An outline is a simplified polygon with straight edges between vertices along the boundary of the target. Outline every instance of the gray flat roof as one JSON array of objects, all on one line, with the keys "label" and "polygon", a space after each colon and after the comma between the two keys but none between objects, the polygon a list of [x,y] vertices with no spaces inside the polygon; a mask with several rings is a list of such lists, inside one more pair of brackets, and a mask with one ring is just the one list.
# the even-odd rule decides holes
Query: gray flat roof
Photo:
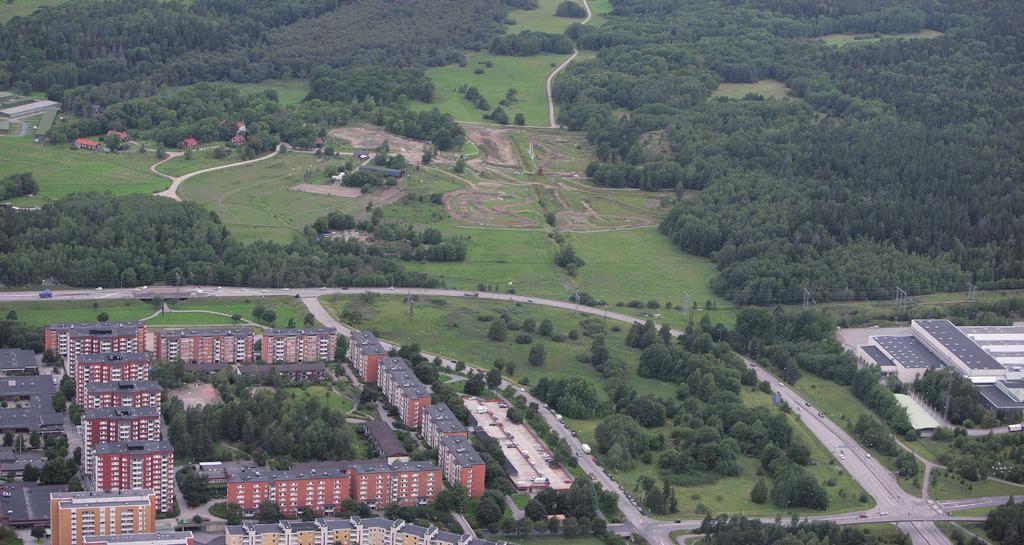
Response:
[{"label": "gray flat roof", "polygon": [[352,333],[351,342],[354,345],[359,347],[359,350],[365,354],[372,355],[384,354],[387,352],[383,347],[379,340],[375,337],[374,333],[367,331],[357,331]]},{"label": "gray flat roof", "polygon": [[269,482],[289,480],[348,477],[346,468],[330,467],[322,465],[311,464],[300,470],[293,469],[273,471],[273,470],[241,468],[228,474],[228,482]]},{"label": "gray flat roof", "polygon": [[335,334],[337,330],[334,328],[325,328],[285,329],[270,329],[265,331],[264,336],[270,335],[273,336],[309,335]]},{"label": "gray flat roof", "polygon": [[138,534],[127,534],[100,536],[83,536],[83,541],[89,543],[107,542],[112,543],[123,543],[146,542],[160,541],[161,542],[177,542],[184,543],[189,539],[194,537],[191,531],[184,531],[182,532],[165,532]]},{"label": "gray flat roof", "polygon": [[41,109],[50,108],[59,108],[61,103],[48,100],[39,100],[37,101],[0,110],[0,114],[8,116],[14,116]]},{"label": "gray flat roof", "polygon": [[1019,402],[1010,397],[995,385],[976,385],[979,392],[985,401],[994,409],[1024,409],[1024,402]]},{"label": "gray flat roof", "polygon": [[107,383],[92,383],[87,386],[89,394],[108,393],[154,392],[163,391],[156,381],[116,381]]},{"label": "gray flat roof", "polygon": [[84,505],[94,503],[110,504],[115,503],[121,505],[149,505],[148,497],[154,493],[149,489],[134,489],[115,492],[87,491],[65,492],[56,493],[51,495],[51,499],[62,500],[71,500]]},{"label": "gray flat roof", "polygon": [[33,351],[20,349],[0,349],[0,370],[19,370],[37,367],[35,356]]},{"label": "gray flat roof", "polygon": [[381,451],[381,455],[386,457],[397,456],[407,456],[408,453],[394,431],[387,423],[381,420],[371,420],[364,425],[366,433]]},{"label": "gray flat roof", "polygon": [[860,347],[873,361],[877,366],[886,367],[893,366],[896,364],[876,346],[872,345],[864,345]]},{"label": "gray flat roof", "polygon": [[472,445],[468,439],[456,436],[446,436],[441,439],[441,445],[446,449],[453,454],[458,464],[463,467],[469,467],[475,465],[483,464],[484,462],[482,458]]},{"label": "gray flat roof", "polygon": [[127,442],[97,444],[95,448],[96,454],[148,454],[160,452],[173,452],[173,448],[168,441],[126,441]]},{"label": "gray flat roof", "polygon": [[136,352],[132,353],[126,352],[106,352],[108,353],[86,354],[82,354],[77,357],[77,362],[80,364],[105,363],[114,365],[131,364],[150,361],[150,354],[143,352]]},{"label": "gray flat roof", "polygon": [[915,320],[914,323],[918,324],[937,342],[949,351],[967,366],[972,369],[1004,369],[1002,365],[958,328],[948,320]]},{"label": "gray flat roof", "polygon": [[13,430],[46,431],[56,431],[63,428],[64,416],[54,411],[52,404],[52,400],[57,388],[50,375],[31,375],[30,376],[0,377],[0,397],[11,397],[24,398],[28,400],[28,407],[22,407],[0,408],[0,431]]},{"label": "gray flat roof", "polygon": [[101,418],[110,419],[121,419],[148,418],[159,417],[159,412],[157,408],[153,407],[107,407],[105,408],[98,408],[86,409],[81,417],[84,419]]},{"label": "gray flat roof", "polygon": [[29,376],[0,377],[0,397],[19,396],[29,397],[30,396],[52,396],[56,391],[56,387],[51,376],[47,375],[27,375]]},{"label": "gray flat roof", "polygon": [[67,484],[47,485],[41,485],[34,483],[12,482],[0,483],[0,489],[4,492],[0,497],[0,504],[3,510],[0,517],[10,524],[22,524],[37,521],[47,521],[50,517],[49,499],[51,494],[67,492]]},{"label": "gray flat roof", "polygon": [[906,368],[938,368],[943,366],[943,362],[916,338],[911,336],[878,336],[871,339],[892,356],[892,360],[897,364]]},{"label": "gray flat roof", "polygon": [[383,461],[376,462],[368,461],[366,462],[353,462],[351,468],[359,473],[386,473],[410,471],[437,470],[441,469],[436,465],[428,462],[422,461],[396,462],[390,465]]},{"label": "gray flat roof", "polygon": [[311,362],[307,363],[291,363],[273,364],[251,365],[237,365],[238,373],[248,375],[265,374],[269,374],[276,370],[278,373],[322,372],[326,371],[326,365],[322,362]]},{"label": "gray flat roof", "polygon": [[447,404],[441,403],[437,403],[427,407],[424,411],[423,418],[428,419],[443,433],[463,432],[467,431],[465,427],[456,417]]},{"label": "gray flat roof", "polygon": [[1018,334],[1024,336],[1024,326],[1020,325],[1013,325],[1009,326],[961,326],[960,328],[964,333],[969,335],[974,334]]},{"label": "gray flat roof", "polygon": [[405,394],[408,399],[418,399],[432,396],[431,392],[416,376],[406,361],[402,358],[395,357],[384,360],[380,363],[380,369],[384,370],[392,376],[395,383]]},{"label": "gray flat roof", "polygon": [[57,323],[48,325],[47,329],[67,332],[73,336],[124,336],[135,335],[138,329],[144,325],[139,321],[126,321],[124,322],[108,322],[86,323],[72,324],[74,323]]},{"label": "gray flat roof", "polygon": [[201,337],[230,336],[249,336],[254,334],[254,330],[250,327],[238,327],[234,328],[219,328],[185,329],[173,329],[163,330],[159,333],[160,337],[164,338]]}]

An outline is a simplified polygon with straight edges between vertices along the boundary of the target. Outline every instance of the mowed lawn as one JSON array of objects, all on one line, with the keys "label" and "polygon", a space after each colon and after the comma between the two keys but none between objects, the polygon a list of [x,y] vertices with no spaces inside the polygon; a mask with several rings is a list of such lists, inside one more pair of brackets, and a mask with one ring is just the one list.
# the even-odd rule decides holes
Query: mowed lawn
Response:
[{"label": "mowed lawn", "polygon": [[[218,159],[214,155],[215,149],[207,149],[194,152],[191,159],[187,159],[184,155],[173,158],[155,168],[160,172],[172,176],[180,176],[189,173],[209,168],[243,161],[241,154],[238,150],[233,150],[223,157]],[[221,144],[221,142],[208,144],[211,146]]]},{"label": "mowed lawn", "polygon": [[588,24],[590,26],[601,27],[607,22],[607,16],[613,9],[610,0],[589,0],[588,3],[591,9],[592,17]]},{"label": "mowed lawn", "polygon": [[[216,212],[235,237],[246,242],[262,239],[286,242],[319,217],[332,211],[358,213],[362,211],[373,194],[350,198],[296,191],[291,187],[304,183],[317,183],[324,180],[323,168],[341,163],[341,159],[318,158],[311,154],[286,153],[287,154],[249,165],[202,174],[186,181],[179,187],[179,195],[184,199],[194,201]],[[311,172],[311,179],[305,179],[306,171]]]},{"label": "mowed lawn", "polygon": [[708,312],[713,323],[733,324],[735,319],[731,304],[714,296],[709,284],[717,272],[710,261],[681,252],[654,228],[569,234],[569,241],[586,263],[574,279],[552,261],[559,247],[543,230],[462,229],[446,224],[433,224],[447,236],[469,236],[469,253],[466,261],[455,263],[408,263],[408,269],[425,271],[444,280],[447,288],[475,290],[480,283],[514,289],[516,293],[568,301],[577,290],[607,302],[610,309],[636,315],[660,313],[674,326],[684,325],[685,316],[681,310],[617,308],[616,303],[634,300],[659,302],[659,307],[669,301],[675,306],[684,305],[686,291],[701,310],[694,312],[694,320],[700,320],[707,300],[714,301],[718,310]]},{"label": "mowed lawn", "polygon": [[929,488],[929,499],[944,500],[998,496],[1019,496],[1024,495],[1024,486],[1004,482],[1000,482],[989,479],[974,482],[968,481],[961,483],[959,477],[948,477],[946,471],[941,470],[942,476],[938,475],[940,470],[936,469],[932,472],[933,480]]},{"label": "mowed lawn", "polygon": [[[244,319],[253,321],[269,327],[283,328],[293,319],[298,327],[302,327],[304,316],[309,312],[299,298],[276,296],[267,297],[258,295],[258,290],[254,289],[253,297],[215,297],[190,299],[170,306],[174,309],[188,311],[209,311],[228,315],[227,317],[201,312],[177,313],[167,313],[148,322],[153,326],[169,325],[234,324],[230,317],[236,313]],[[252,312],[258,302],[276,313],[276,320],[272,323],[257,319]]]},{"label": "mowed lawn", "polygon": [[[544,32],[561,34],[571,23],[581,21],[582,19],[555,16],[558,4],[563,0],[538,0],[538,8],[531,10],[514,9],[509,11],[508,18],[515,21],[515,24],[506,27],[508,33],[515,33],[526,30],[538,32]],[[575,0],[578,4],[582,6],[581,0]]]},{"label": "mowed lawn", "polygon": [[[526,125],[548,126],[547,103],[545,81],[550,72],[568,56],[564,55],[543,54],[526,57],[500,56],[484,52],[472,52],[467,54],[467,61],[464,67],[456,65],[429,68],[426,72],[435,84],[435,97],[432,103],[410,103],[412,108],[427,109],[434,107],[451,114],[459,121],[491,123],[482,117],[485,112],[478,109],[457,90],[462,85],[475,86],[488,101],[492,109],[498,106],[510,87],[518,90],[516,102],[504,108],[512,121],[516,113],[523,113]],[[484,69],[484,74],[473,74],[476,68]],[[483,62],[491,62],[493,67],[486,67]]]},{"label": "mowed lawn", "polygon": [[[562,378],[581,377],[594,383],[600,393],[604,396],[604,380],[592,366],[578,361],[575,356],[589,352],[592,339],[583,335],[580,321],[589,318],[571,311],[528,305],[521,305],[467,298],[420,298],[415,302],[411,321],[403,297],[396,296],[378,297],[371,304],[356,296],[329,296],[322,299],[332,315],[356,328],[374,331],[383,338],[401,344],[419,343],[423,350],[465,362],[476,367],[491,368],[496,358],[515,362],[516,368],[512,380],[518,381],[527,376],[533,385],[541,378]],[[555,331],[566,339],[557,343],[533,333],[533,342],[543,344],[547,355],[545,366],[535,367],[528,365],[528,354],[533,344],[517,344],[514,339],[524,331],[509,331],[505,342],[495,342],[486,338],[491,323],[478,320],[479,316],[497,316],[499,311],[509,312],[518,322],[531,317],[539,325],[545,319],[551,320]],[[623,323],[619,332],[609,329],[616,322],[609,322],[606,332],[606,343],[613,359],[621,359],[634,374],[641,351],[627,348],[624,343],[627,328]],[[675,397],[675,385],[642,377],[633,374],[631,380],[636,390],[665,397]],[[358,313],[361,317],[358,324],[345,317],[346,311]],[[566,338],[572,329],[580,332],[579,339],[574,341]],[[588,317],[599,322],[601,317]]]},{"label": "mowed lawn", "polygon": [[132,299],[123,300],[119,299],[97,300],[93,301],[48,299],[35,301],[0,302],[0,316],[5,316],[11,311],[16,312],[18,320],[32,326],[42,327],[50,323],[87,323],[96,322],[98,314],[106,312],[110,321],[119,321],[138,320],[151,315],[158,310],[155,306]]},{"label": "mowed lawn", "polygon": [[748,94],[757,94],[762,96],[766,99],[777,99],[781,100],[789,98],[789,87],[783,82],[775,80],[760,80],[753,83],[722,83],[711,93],[711,97],[723,97],[740,99],[744,97]]},{"label": "mowed lawn", "polygon": [[69,146],[34,143],[30,137],[20,138],[0,138],[0,177],[21,172],[31,172],[40,187],[40,196],[49,199],[56,199],[71,193],[84,192],[109,192],[117,195],[133,193],[152,193],[162,191],[170,185],[169,181],[154,174],[148,170],[149,166],[157,161],[154,151],[141,155],[135,150],[118,154],[104,153],[85,150],[72,150]]},{"label": "mowed lawn", "polygon": [[311,398],[318,398],[323,401],[328,407],[341,413],[346,414],[352,410],[353,406],[352,401],[346,397],[334,391],[328,389],[329,386],[316,384],[302,387],[296,387],[286,388],[285,392],[296,398],[300,398],[303,400]]},{"label": "mowed lawn", "polygon": [[278,98],[278,102],[287,106],[294,106],[303,100],[309,92],[308,80],[302,79],[274,79],[256,83],[244,83],[222,82],[220,84],[225,86],[239,89],[244,94],[253,94],[262,93],[268,90],[276,91]]},{"label": "mowed lawn", "polygon": [[24,17],[30,15],[37,9],[42,7],[58,5],[64,2],[64,0],[15,0],[12,2],[0,2],[0,24],[8,22],[12,18],[18,16]]}]

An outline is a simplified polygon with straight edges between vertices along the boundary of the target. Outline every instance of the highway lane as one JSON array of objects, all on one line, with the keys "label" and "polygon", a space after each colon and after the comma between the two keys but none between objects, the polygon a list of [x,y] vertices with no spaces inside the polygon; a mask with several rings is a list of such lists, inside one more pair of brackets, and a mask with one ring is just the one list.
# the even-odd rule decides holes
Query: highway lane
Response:
[{"label": "highway lane", "polygon": [[[817,411],[794,391],[754,362],[744,358],[762,380],[766,380],[799,415],[808,428],[828,450],[844,455],[837,460],[850,474],[877,502],[876,507],[865,512],[867,519],[860,518],[860,513],[810,518],[817,520],[828,520],[843,524],[909,521],[907,527],[917,545],[935,545],[949,542],[929,521],[951,519],[969,521],[979,518],[949,517],[940,505],[914,497],[902,491],[893,475],[876,460],[872,459],[845,431],[825,417],[817,417]],[[183,286],[182,290],[198,296],[223,297],[298,296],[320,322],[338,329],[342,334],[351,335],[351,329],[334,319],[318,301],[319,297],[327,295],[358,295],[364,293],[450,297],[465,297],[540,305],[603,317],[626,323],[640,323],[640,319],[621,313],[574,303],[513,294],[425,288],[276,288],[202,287],[203,294]],[[656,545],[672,545],[668,534],[674,530],[698,528],[700,521],[664,522],[649,518],[640,513],[625,496],[625,492],[587,455],[579,458],[580,466],[606,488],[619,492],[619,506],[629,525]],[[128,299],[140,294],[133,289],[108,289],[104,290],[56,290],[52,300]],[[576,452],[581,444],[565,426],[558,422],[550,411],[542,410],[543,417]],[[36,291],[0,292],[0,301],[39,300]],[[442,357],[445,366],[454,367],[455,361]],[[529,393],[520,391],[530,402],[538,402]],[[682,335],[682,330],[672,330],[673,335]],[[997,504],[1001,499],[992,498],[992,504]],[[424,353],[433,359],[434,354]]]}]

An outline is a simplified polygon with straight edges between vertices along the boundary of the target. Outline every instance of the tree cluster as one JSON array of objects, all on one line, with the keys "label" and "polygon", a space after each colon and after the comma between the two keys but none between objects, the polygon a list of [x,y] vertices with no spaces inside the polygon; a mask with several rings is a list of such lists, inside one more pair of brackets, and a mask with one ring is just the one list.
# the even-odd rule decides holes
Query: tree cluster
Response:
[{"label": "tree cluster", "polygon": [[34,194],[38,192],[38,184],[34,179],[30,172],[25,172],[6,176],[0,179],[0,200],[4,200],[25,195]]}]

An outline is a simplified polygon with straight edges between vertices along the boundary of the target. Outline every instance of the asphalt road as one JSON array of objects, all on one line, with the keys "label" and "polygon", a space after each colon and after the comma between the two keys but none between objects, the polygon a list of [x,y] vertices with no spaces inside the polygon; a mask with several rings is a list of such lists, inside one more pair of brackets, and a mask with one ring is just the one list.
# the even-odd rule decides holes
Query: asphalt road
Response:
[{"label": "asphalt road", "polygon": [[[802,420],[823,445],[837,456],[837,460],[849,473],[878,503],[875,507],[866,511],[837,515],[810,517],[815,520],[825,520],[843,524],[894,522],[911,535],[915,545],[949,545],[949,540],[930,522],[938,520],[977,521],[984,517],[954,517],[946,514],[947,510],[1000,504],[1006,501],[1006,497],[984,498],[938,503],[909,495],[900,488],[893,474],[872,458],[843,430],[827,418],[817,416],[817,411],[794,391],[751,360],[743,359],[755,369],[760,379],[769,381],[773,387],[800,416]],[[641,322],[637,318],[616,312],[572,303],[513,294],[437,289],[409,288],[274,288],[203,287],[203,295],[215,297],[262,296],[299,296],[321,324],[337,328],[343,335],[350,335],[352,330],[332,317],[317,299],[325,295],[357,295],[365,293],[473,298],[535,304],[604,317],[626,323]],[[580,466],[605,488],[619,492],[619,506],[627,522],[622,527],[631,528],[655,545],[671,545],[670,532],[677,530],[691,530],[699,526],[700,521],[664,522],[644,516],[630,503],[616,483],[587,455],[579,458]],[[61,290],[53,292],[53,300],[133,299],[140,293],[132,289],[107,289],[103,290]],[[543,415],[552,428],[576,451],[580,451],[580,442],[555,417],[551,411],[543,410]],[[33,291],[0,292],[1,301],[38,300],[37,292]],[[444,366],[454,367],[454,360],[442,358]],[[527,392],[520,391],[530,401],[538,401]],[[673,330],[673,335],[680,335],[683,331]],[[432,359],[435,354],[423,353]]]}]

